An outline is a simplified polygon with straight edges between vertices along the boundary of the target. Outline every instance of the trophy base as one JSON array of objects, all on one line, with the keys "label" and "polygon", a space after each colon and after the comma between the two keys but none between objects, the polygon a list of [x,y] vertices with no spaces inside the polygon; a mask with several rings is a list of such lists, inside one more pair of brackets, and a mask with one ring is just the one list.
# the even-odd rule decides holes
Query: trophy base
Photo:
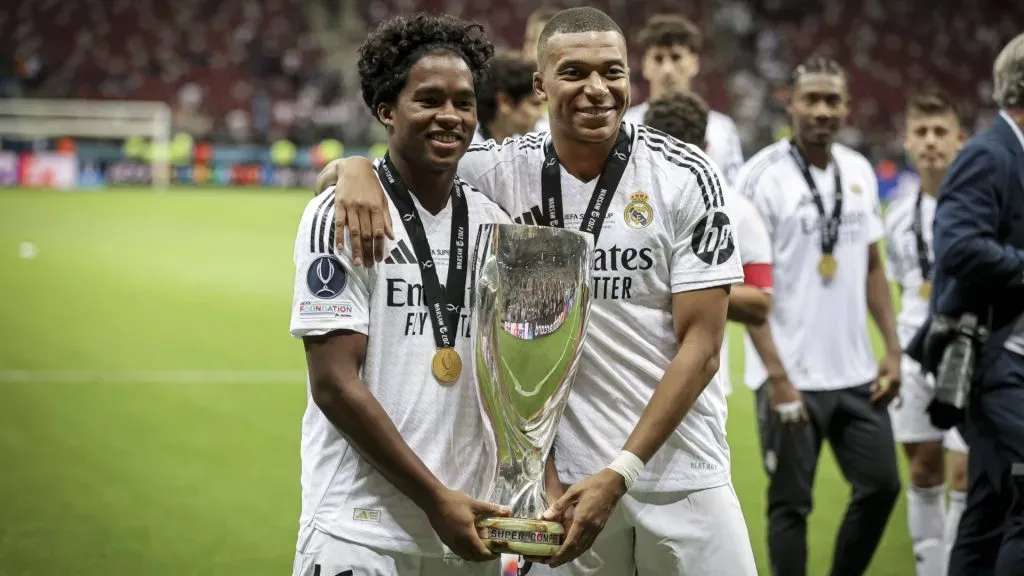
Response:
[{"label": "trophy base", "polygon": [[559,550],[564,534],[564,527],[558,522],[520,518],[494,517],[476,521],[478,533],[486,547],[494,552],[541,557],[552,556]]}]

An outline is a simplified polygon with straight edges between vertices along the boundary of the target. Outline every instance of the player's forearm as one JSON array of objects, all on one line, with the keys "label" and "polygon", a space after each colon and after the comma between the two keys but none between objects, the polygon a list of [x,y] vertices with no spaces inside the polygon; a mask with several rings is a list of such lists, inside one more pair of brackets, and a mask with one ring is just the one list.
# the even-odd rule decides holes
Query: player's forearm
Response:
[{"label": "player's forearm", "polygon": [[747,328],[753,346],[766,370],[769,380],[774,380],[782,377],[786,375],[786,371],[774,342],[771,332],[770,325],[767,321],[765,323],[748,325]]},{"label": "player's forearm", "polygon": [[676,429],[719,369],[722,337],[720,329],[716,339],[707,331],[693,329],[687,333],[676,356],[669,365],[628,440],[623,448],[647,463]]},{"label": "player's forearm", "polygon": [[760,324],[767,320],[771,307],[770,297],[761,289],[751,285],[733,286],[729,297],[728,320],[748,324]]},{"label": "player's forearm", "polygon": [[869,310],[883,337],[887,353],[900,353],[900,348],[896,328],[895,315],[888,281],[882,266],[869,267],[867,282],[867,294]]},{"label": "player's forearm", "polygon": [[338,377],[327,376],[312,385],[314,401],[327,418],[360,454],[390,482],[422,509],[426,509],[433,501],[443,486],[403,439],[387,413],[362,382],[358,380],[347,382]]}]

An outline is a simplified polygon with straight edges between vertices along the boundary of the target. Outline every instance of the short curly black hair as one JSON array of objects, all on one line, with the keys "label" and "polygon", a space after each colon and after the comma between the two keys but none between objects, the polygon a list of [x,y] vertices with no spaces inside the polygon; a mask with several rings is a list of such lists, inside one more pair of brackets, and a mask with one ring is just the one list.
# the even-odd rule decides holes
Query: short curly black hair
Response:
[{"label": "short curly black hair", "polygon": [[412,17],[398,16],[385,21],[369,34],[360,47],[358,68],[363,99],[375,117],[380,103],[394,103],[407,81],[410,68],[425,55],[442,51],[449,51],[458,55],[466,62],[472,73],[475,86],[479,86],[485,75],[490,61],[494,54],[494,47],[480,24],[463,20],[447,15],[434,15],[419,13]]},{"label": "short curly black hair", "polygon": [[682,141],[704,148],[709,112],[709,108],[705,101],[694,93],[683,92],[673,93],[663,98],[651,101],[644,118],[644,124]]}]

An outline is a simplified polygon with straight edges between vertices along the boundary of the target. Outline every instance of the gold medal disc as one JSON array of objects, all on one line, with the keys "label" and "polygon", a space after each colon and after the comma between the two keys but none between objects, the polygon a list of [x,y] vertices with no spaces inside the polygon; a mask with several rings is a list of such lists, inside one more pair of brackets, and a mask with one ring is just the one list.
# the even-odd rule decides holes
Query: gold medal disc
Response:
[{"label": "gold medal disc", "polygon": [[462,371],[462,360],[459,354],[452,348],[439,348],[435,353],[432,360],[432,371],[435,377],[441,382],[445,384],[451,384],[457,381]]},{"label": "gold medal disc", "polygon": [[930,280],[926,280],[921,286],[919,290],[919,294],[923,299],[928,300],[930,299],[932,287],[932,284]]},{"label": "gold medal disc", "polygon": [[836,272],[837,266],[836,260],[832,254],[823,254],[820,260],[818,268],[821,276],[827,280],[831,280],[834,276]]}]

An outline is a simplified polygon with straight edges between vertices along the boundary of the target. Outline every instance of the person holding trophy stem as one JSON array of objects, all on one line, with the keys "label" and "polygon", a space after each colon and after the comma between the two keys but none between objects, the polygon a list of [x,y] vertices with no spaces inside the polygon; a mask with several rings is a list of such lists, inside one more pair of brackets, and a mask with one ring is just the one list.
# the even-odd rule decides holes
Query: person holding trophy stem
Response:
[{"label": "person holding trophy stem", "polygon": [[[479,517],[508,516],[509,508],[484,501],[493,471],[493,448],[477,439],[487,434],[478,414],[478,393],[461,364],[470,347],[464,334],[469,252],[481,224],[511,222],[506,213],[456,176],[456,166],[468,147],[476,126],[475,91],[494,50],[480,25],[443,15],[389,19],[371,33],[360,48],[359,70],[364,100],[388,132],[388,154],[373,166],[390,199],[385,208],[404,223],[398,237],[408,258],[377,270],[357,267],[343,246],[351,240],[335,236],[333,221],[334,191],[328,189],[309,202],[301,219],[294,251],[296,274],[290,333],[303,340],[308,368],[308,400],[302,427],[302,507],[293,576],[380,573],[393,576],[492,575],[498,570],[498,555],[483,544],[474,524]],[[398,294],[389,288],[396,284],[410,288]]]},{"label": "person holding trophy stem", "polygon": [[[532,567],[542,574],[564,565],[566,574],[678,573],[695,570],[743,576],[757,574],[747,528],[732,484],[724,424],[727,408],[722,387],[715,385],[731,287],[744,279],[733,236],[730,209],[723,194],[721,173],[701,150],[655,130],[621,121],[631,95],[625,38],[618,24],[598,9],[587,7],[564,10],[551,18],[540,35],[534,88],[548,106],[552,131],[473,146],[459,164],[459,174],[520,221],[587,232],[595,236],[593,307],[576,381],[553,442],[558,477],[569,489],[544,511],[543,518],[568,524],[559,551]],[[383,194],[368,159],[350,156],[327,165],[318,180],[337,184],[335,223],[341,232],[347,227],[354,241],[352,259],[372,268],[383,256],[388,238],[395,239]]]}]

